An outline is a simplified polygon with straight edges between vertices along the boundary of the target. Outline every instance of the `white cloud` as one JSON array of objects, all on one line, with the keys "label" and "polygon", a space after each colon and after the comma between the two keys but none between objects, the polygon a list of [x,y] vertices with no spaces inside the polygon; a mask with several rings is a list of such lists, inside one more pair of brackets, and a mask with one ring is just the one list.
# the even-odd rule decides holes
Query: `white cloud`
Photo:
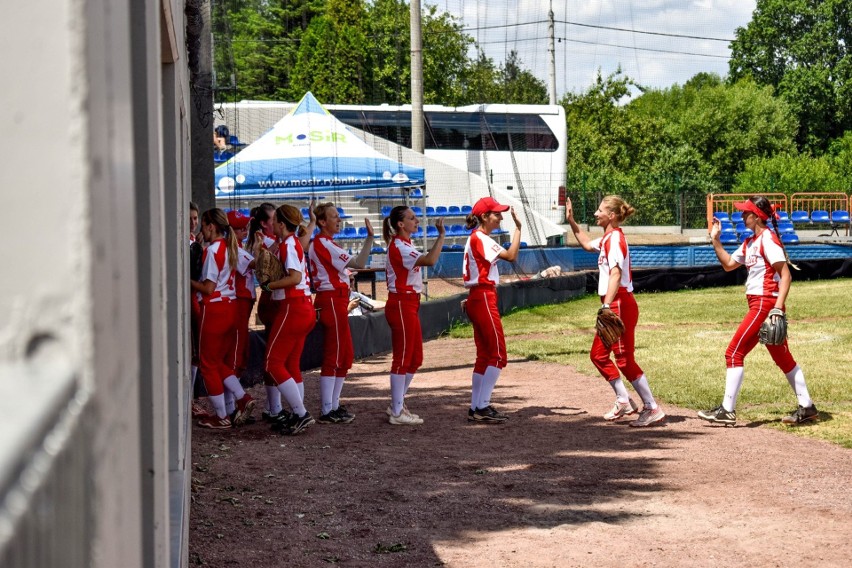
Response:
[{"label": "white cloud", "polygon": [[[593,83],[599,68],[604,75],[612,74],[620,65],[624,73],[647,87],[664,88],[683,83],[699,72],[712,72],[724,76],[728,69],[729,46],[727,42],[620,31],[610,28],[709,38],[733,39],[737,27],[744,26],[750,21],[757,0],[553,0],[556,38],[562,38],[556,45],[556,79],[557,97],[568,91],[581,92]],[[476,39],[489,57],[500,63],[511,50],[517,51],[525,67],[546,82],[548,77],[547,28],[548,0],[491,0],[487,1],[441,0],[421,0],[457,16],[462,16],[467,33]]]}]

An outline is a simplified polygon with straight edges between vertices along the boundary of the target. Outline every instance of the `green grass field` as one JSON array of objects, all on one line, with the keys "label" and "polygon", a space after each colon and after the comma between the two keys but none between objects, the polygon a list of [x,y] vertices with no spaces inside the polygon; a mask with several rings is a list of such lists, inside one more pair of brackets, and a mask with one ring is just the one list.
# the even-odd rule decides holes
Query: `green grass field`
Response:
[{"label": "green grass field", "polygon": [[[763,423],[768,427],[795,431],[799,435],[827,440],[852,449],[852,283],[847,279],[794,283],[787,301],[790,348],[794,357],[803,368],[810,392],[820,412],[819,423],[791,429],[781,425],[780,418],[796,408],[796,399],[785,377],[774,364],[763,346],[759,344],[746,359],[745,378],[737,409],[738,422]],[[636,358],[648,377],[655,396],[663,402],[695,410],[715,407],[722,400],[725,377],[724,350],[747,309],[743,286],[677,292],[637,294],[640,318],[636,336]],[[599,376],[587,356],[594,332],[593,326],[600,299],[591,295],[562,304],[542,306],[516,311],[503,317],[508,353],[531,359],[566,364],[589,376]],[[452,337],[472,337],[470,325],[453,328]]]}]

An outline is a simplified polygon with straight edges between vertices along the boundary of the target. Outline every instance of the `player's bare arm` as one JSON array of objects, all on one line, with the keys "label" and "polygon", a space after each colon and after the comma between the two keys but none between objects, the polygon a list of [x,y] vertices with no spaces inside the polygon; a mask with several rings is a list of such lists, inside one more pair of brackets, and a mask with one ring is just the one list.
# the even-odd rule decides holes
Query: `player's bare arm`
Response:
[{"label": "player's bare arm", "polygon": [[710,236],[713,247],[719,261],[725,271],[733,271],[741,265],[732,259],[730,254],[726,251],[720,241],[721,227],[721,221],[714,218],[710,231]]},{"label": "player's bare arm", "polygon": [[590,245],[591,240],[586,233],[584,233],[575,220],[573,216],[573,207],[570,198],[566,198],[566,207],[565,211],[566,215],[566,222],[570,225],[572,232],[578,243],[584,250],[591,252],[596,252]]},{"label": "player's bare arm", "polygon": [[512,234],[511,243],[508,249],[500,252],[499,257],[504,260],[511,262],[514,262],[517,258],[520,246],[520,241],[522,224],[513,206],[511,210],[512,217],[515,224],[515,229]]},{"label": "player's bare arm", "polygon": [[442,217],[436,220],[435,226],[438,231],[438,236],[434,243],[432,248],[425,254],[418,257],[415,263],[416,266],[435,266],[443,246],[446,230],[444,226]]},{"label": "player's bare arm", "polygon": [[374,231],[369,219],[365,217],[365,226],[367,230],[367,236],[363,242],[361,250],[357,256],[352,258],[347,265],[352,268],[364,268],[367,264],[367,262],[372,250],[374,235]]}]

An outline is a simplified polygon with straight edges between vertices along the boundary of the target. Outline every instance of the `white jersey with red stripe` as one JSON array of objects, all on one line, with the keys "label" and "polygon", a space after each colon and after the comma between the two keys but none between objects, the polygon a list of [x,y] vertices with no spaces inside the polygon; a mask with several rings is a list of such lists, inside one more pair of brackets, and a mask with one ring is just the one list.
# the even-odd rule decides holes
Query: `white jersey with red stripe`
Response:
[{"label": "white jersey with red stripe", "polygon": [[628,244],[621,229],[617,228],[605,233],[603,237],[590,241],[589,245],[599,252],[598,264],[599,272],[598,295],[605,296],[607,292],[610,274],[613,268],[618,267],[621,271],[620,287],[624,288],[629,292],[633,292],[632,275]]},{"label": "white jersey with red stripe", "polygon": [[310,283],[311,281],[306,269],[306,257],[300,241],[294,234],[286,238],[279,248],[278,252],[279,258],[284,268],[285,274],[292,270],[299,271],[302,275],[302,279],[296,286],[280,289],[272,290],[272,300],[280,300],[311,295]]},{"label": "white jersey with red stripe", "polygon": [[234,272],[229,267],[227,245],[224,239],[219,239],[209,244],[203,253],[202,270],[200,279],[201,283],[209,280],[215,283],[214,292],[206,296],[197,291],[197,297],[200,302],[219,302],[225,299],[235,300],[236,296]]},{"label": "white jersey with red stripe", "polygon": [[316,291],[330,291],[338,289],[349,289],[350,270],[346,267],[352,257],[343,249],[336,244],[332,239],[322,234],[318,234],[313,240],[310,249],[309,256],[311,263],[312,276]]},{"label": "white jersey with red stripe", "polygon": [[503,248],[488,235],[477,229],[472,232],[465,246],[463,265],[463,284],[467,288],[483,284],[496,286],[499,282],[499,273],[496,263]]},{"label": "white jersey with red stripe", "polygon": [[235,274],[236,296],[239,298],[256,300],[256,294],[254,274],[254,270],[247,267],[255,259],[249,252],[242,248],[237,249],[239,255],[237,273]]},{"label": "white jersey with red stripe", "polygon": [[745,286],[747,295],[770,296],[778,296],[780,274],[773,268],[773,264],[786,261],[784,251],[778,238],[772,231],[765,229],[759,234],[746,239],[738,249],[731,254],[732,260],[747,267],[748,274]]},{"label": "white jersey with red stripe", "polygon": [[386,267],[386,275],[388,291],[394,293],[422,293],[422,278],[421,267],[416,265],[417,260],[422,254],[410,241],[399,237],[394,237],[388,248],[388,255]]}]

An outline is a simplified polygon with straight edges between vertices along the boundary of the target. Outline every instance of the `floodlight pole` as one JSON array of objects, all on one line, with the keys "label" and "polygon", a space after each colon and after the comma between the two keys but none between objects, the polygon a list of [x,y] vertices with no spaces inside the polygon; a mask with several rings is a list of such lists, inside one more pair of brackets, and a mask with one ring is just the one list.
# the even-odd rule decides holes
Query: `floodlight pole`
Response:
[{"label": "floodlight pole", "polygon": [[[421,10],[421,0],[410,0],[411,95],[412,110],[411,115],[411,149],[416,153],[424,154],[425,145],[423,98],[423,72],[422,49]],[[422,267],[422,277],[424,288],[424,296],[428,299],[428,272],[426,267]],[[425,254],[427,250],[428,242],[428,232],[424,227],[423,244]],[[428,220],[425,215],[425,200],[423,201],[423,226],[428,228]],[[405,193],[408,197],[410,189]],[[425,185],[423,189],[425,199]]]}]

